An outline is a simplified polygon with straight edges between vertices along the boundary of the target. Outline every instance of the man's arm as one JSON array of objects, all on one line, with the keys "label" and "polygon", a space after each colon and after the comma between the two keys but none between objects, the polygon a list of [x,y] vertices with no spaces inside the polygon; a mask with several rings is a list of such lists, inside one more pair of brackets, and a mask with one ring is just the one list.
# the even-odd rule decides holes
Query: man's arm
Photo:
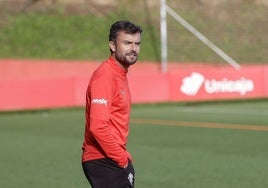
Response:
[{"label": "man's arm", "polygon": [[128,157],[129,155],[124,147],[120,145],[113,135],[113,131],[110,124],[111,105],[113,97],[114,84],[111,79],[103,78],[99,78],[91,83],[91,87],[89,91],[91,98],[90,115],[89,113],[90,119],[90,130],[96,140],[101,147],[107,157],[112,159],[117,162],[119,166],[124,167],[128,164]]}]

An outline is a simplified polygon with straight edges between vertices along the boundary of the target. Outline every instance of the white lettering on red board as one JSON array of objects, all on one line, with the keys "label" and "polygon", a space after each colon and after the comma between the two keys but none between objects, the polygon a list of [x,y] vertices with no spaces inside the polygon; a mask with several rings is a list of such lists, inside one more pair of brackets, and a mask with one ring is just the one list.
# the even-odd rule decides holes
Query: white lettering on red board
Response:
[{"label": "white lettering on red board", "polygon": [[205,79],[204,75],[201,74],[196,72],[192,72],[190,76],[184,77],[182,80],[182,84],[180,88],[181,92],[189,96],[193,96],[197,95],[199,91],[202,87],[204,84],[204,89],[206,93],[210,94],[223,93],[238,93],[241,95],[245,95],[249,92],[253,91],[254,89],[254,82],[251,80],[244,77],[240,77],[242,78],[236,80],[232,80],[227,78],[223,78],[219,80],[212,78],[214,79]]}]

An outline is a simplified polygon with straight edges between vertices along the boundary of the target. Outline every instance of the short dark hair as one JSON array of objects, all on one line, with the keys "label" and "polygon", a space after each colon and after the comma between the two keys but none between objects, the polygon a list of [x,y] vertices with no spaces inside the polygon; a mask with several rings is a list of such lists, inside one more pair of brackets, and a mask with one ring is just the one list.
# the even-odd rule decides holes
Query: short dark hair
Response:
[{"label": "short dark hair", "polygon": [[113,24],[110,29],[109,40],[110,41],[114,41],[115,43],[118,33],[122,31],[126,32],[127,34],[131,34],[142,33],[142,30],[140,26],[136,25],[135,24],[125,20],[120,20],[122,21],[118,21]]}]

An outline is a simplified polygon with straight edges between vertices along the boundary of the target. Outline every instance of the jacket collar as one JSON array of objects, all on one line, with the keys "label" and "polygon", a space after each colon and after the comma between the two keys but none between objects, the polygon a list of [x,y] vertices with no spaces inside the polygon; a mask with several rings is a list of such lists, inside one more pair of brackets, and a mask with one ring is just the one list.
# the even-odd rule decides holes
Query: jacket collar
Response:
[{"label": "jacket collar", "polygon": [[110,56],[108,60],[108,63],[112,66],[113,70],[117,71],[115,72],[121,75],[126,76],[126,75],[128,71],[128,70],[123,68],[119,63],[119,62],[116,61],[114,57]]}]

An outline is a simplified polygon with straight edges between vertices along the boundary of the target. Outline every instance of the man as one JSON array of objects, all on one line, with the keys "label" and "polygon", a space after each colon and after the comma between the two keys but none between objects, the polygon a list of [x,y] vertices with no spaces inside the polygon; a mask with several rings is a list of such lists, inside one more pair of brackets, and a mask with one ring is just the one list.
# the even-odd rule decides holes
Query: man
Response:
[{"label": "man", "polygon": [[98,67],[92,76],[87,90],[86,101],[86,122],[84,140],[82,148],[82,166],[86,177],[93,188],[134,188],[134,177],[135,173],[132,163],[132,158],[126,147],[129,130],[129,124],[131,100],[127,77],[128,67],[136,63],[140,49],[142,28],[128,21],[119,21],[111,25],[109,37],[109,44],[111,56]]}]

